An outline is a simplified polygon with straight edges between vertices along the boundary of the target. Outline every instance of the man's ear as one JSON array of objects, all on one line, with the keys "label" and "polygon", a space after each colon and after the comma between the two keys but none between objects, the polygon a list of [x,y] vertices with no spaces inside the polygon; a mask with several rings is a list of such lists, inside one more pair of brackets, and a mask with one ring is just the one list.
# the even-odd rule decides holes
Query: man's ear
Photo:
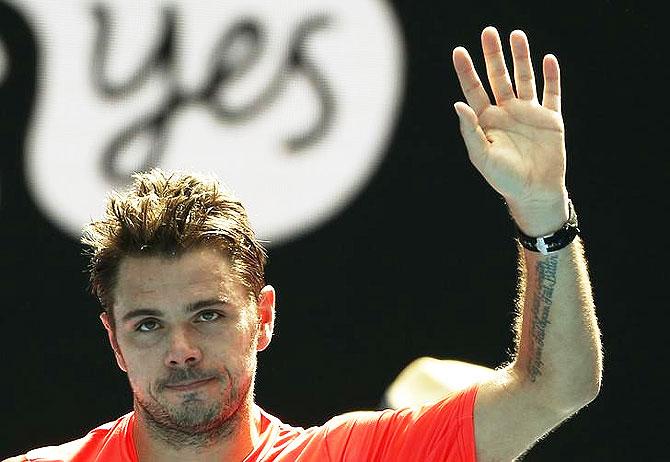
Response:
[{"label": "man's ear", "polygon": [[103,312],[100,314],[100,318],[104,327],[107,332],[108,338],[115,355],[117,363],[121,370],[127,372],[126,364],[116,339],[115,331],[111,321],[107,312]]},{"label": "man's ear", "polygon": [[267,284],[260,292],[259,300],[257,306],[258,313],[260,321],[260,326],[258,334],[258,339],[257,350],[262,351],[267,348],[271,341],[274,329],[275,315],[275,308],[276,294],[274,288]]}]

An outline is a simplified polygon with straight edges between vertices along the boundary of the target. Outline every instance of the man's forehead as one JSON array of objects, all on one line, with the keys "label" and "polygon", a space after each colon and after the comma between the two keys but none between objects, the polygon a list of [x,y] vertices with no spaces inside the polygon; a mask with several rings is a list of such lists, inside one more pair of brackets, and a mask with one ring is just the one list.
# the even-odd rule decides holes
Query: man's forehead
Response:
[{"label": "man's forehead", "polygon": [[242,286],[239,276],[232,270],[228,256],[216,250],[205,248],[199,248],[174,256],[151,255],[143,256],[128,256],[123,258],[119,266],[115,288],[115,298],[117,302],[132,302],[170,297],[184,298],[222,296],[231,297],[238,297]]}]

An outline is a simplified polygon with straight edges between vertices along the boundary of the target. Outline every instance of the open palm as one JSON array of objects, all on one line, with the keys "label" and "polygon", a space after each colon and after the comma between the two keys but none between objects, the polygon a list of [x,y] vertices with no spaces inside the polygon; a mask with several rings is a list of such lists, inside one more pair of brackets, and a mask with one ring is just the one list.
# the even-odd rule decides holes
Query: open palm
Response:
[{"label": "open palm", "polygon": [[565,168],[566,160],[563,123],[560,111],[560,82],[558,62],[553,55],[546,55],[543,61],[544,86],[542,104],[538,102],[534,74],[530,58],[528,41],[523,31],[514,31],[510,37],[513,58],[516,94],[506,67],[499,35],[495,28],[489,27],[482,32],[482,44],[488,77],[496,104],[492,104],[476,72],[468,51],[461,47],[455,49],[453,55],[454,65],[468,104],[460,102],[454,105],[461,121],[461,130],[471,161],[493,188],[506,199],[511,208],[530,209],[549,205],[562,204],[567,198],[565,187]]}]

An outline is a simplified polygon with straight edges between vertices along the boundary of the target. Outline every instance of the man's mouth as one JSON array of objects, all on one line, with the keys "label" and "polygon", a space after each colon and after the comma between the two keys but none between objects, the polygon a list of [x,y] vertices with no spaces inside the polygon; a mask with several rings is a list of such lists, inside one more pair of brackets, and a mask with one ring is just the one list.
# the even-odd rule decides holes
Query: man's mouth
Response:
[{"label": "man's mouth", "polygon": [[209,384],[209,383],[215,379],[211,377],[207,378],[194,380],[169,384],[165,385],[166,388],[177,391],[190,391],[195,389]]}]

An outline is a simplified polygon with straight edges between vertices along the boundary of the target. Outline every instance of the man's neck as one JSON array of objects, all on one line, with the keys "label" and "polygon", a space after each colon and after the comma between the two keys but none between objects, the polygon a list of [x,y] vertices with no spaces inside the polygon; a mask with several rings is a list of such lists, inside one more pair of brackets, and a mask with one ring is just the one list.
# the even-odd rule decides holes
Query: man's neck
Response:
[{"label": "man's neck", "polygon": [[244,408],[238,410],[238,414],[233,426],[223,435],[205,445],[187,445],[178,447],[173,444],[169,444],[153,430],[142,412],[136,409],[133,435],[137,454],[139,462],[152,461],[158,460],[168,462],[204,462],[225,460],[235,462],[242,462],[257,444],[260,438],[260,411],[251,403],[247,403]]}]

